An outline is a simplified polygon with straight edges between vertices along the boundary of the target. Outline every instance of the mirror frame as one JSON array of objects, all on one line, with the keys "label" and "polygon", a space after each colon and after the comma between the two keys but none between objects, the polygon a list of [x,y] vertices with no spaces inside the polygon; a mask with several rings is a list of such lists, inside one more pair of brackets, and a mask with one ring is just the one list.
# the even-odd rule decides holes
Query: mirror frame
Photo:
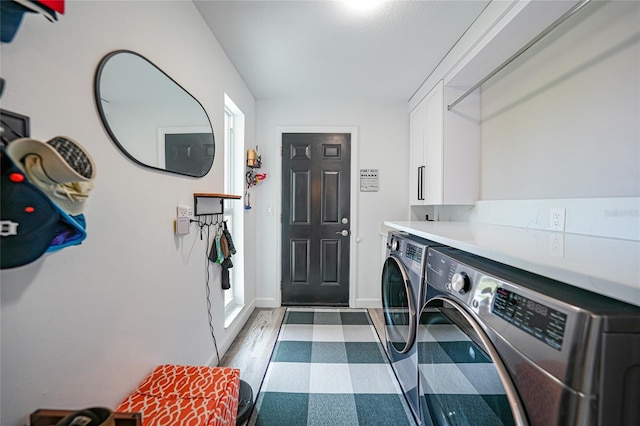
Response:
[{"label": "mirror frame", "polygon": [[[128,158],[140,166],[163,172],[196,178],[201,178],[207,175],[212,169],[215,158],[215,133],[210,119],[204,106],[189,92],[154,63],[144,56],[136,52],[125,49],[119,49],[106,54],[99,62],[95,75],[94,82],[94,96],[99,116],[102,124],[105,130],[118,148]],[[110,58],[114,56],[123,53],[132,54],[144,60],[193,99],[202,109],[205,115],[211,131],[213,140],[213,151],[211,164],[205,173],[200,176],[167,169],[147,164],[142,162],[133,156],[118,139],[110,126],[102,106],[101,101],[100,80],[105,67]]]}]

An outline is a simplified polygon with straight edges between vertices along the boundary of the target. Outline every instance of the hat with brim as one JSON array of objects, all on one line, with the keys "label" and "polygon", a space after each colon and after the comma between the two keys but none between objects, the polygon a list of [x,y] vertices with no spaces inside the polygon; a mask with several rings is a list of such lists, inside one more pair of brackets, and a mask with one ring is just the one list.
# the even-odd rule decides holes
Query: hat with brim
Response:
[{"label": "hat with brim", "polygon": [[17,139],[11,142],[7,148],[7,153],[19,166],[23,158],[29,154],[35,154],[41,157],[45,173],[54,183],[85,182],[92,181],[95,177],[96,170],[94,162],[90,155],[77,141],[65,136],[57,136],[46,142],[42,142],[34,139],[26,138]]},{"label": "hat with brim", "polygon": [[4,43],[8,43],[12,41],[17,33],[22,22],[24,14],[32,12],[33,11],[24,6],[13,2],[5,1],[0,1],[0,41]]},{"label": "hat with brim", "polygon": [[12,141],[7,148],[7,153],[12,159],[28,176],[32,183],[37,186],[65,211],[71,215],[81,214],[84,210],[88,194],[93,188],[93,183],[96,173],[95,163],[90,155],[76,140],[63,136],[57,136],[46,142],[41,142],[35,139],[23,138]]},{"label": "hat with brim", "polygon": [[46,252],[56,235],[56,228],[60,218],[59,212],[56,207],[45,194],[29,182],[20,170],[4,152],[3,147],[0,152],[1,168],[1,175],[0,180],[2,191],[0,214],[1,228],[0,237],[0,269],[14,268],[33,262]]}]

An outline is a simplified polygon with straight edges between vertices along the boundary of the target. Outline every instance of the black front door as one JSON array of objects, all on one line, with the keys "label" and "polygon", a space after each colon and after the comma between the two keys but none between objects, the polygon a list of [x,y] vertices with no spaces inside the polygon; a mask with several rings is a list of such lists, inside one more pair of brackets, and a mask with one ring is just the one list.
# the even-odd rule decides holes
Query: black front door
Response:
[{"label": "black front door", "polygon": [[181,134],[165,134],[165,168],[168,170],[193,176],[201,176],[209,170],[213,161],[214,143],[213,137],[211,133],[183,133]]},{"label": "black front door", "polygon": [[314,305],[349,306],[350,202],[350,134],[298,133],[284,133],[282,140],[282,305]]}]

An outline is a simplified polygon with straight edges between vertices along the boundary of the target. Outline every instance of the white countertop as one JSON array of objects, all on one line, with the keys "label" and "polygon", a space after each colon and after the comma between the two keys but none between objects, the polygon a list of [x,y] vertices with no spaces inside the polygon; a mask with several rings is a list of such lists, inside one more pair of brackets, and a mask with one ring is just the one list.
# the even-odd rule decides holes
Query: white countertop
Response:
[{"label": "white countertop", "polygon": [[607,238],[477,223],[465,222],[385,221],[383,225],[506,264],[616,299],[640,306],[640,241]]}]

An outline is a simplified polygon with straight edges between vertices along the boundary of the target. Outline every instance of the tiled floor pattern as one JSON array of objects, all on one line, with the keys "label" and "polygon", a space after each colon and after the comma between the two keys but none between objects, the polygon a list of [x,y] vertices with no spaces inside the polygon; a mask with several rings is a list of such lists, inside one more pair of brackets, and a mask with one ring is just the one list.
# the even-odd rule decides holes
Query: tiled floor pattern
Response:
[{"label": "tiled floor pattern", "polygon": [[301,308],[288,308],[287,312],[249,424],[254,425],[369,425],[402,426],[415,424],[366,310],[349,309]]}]

